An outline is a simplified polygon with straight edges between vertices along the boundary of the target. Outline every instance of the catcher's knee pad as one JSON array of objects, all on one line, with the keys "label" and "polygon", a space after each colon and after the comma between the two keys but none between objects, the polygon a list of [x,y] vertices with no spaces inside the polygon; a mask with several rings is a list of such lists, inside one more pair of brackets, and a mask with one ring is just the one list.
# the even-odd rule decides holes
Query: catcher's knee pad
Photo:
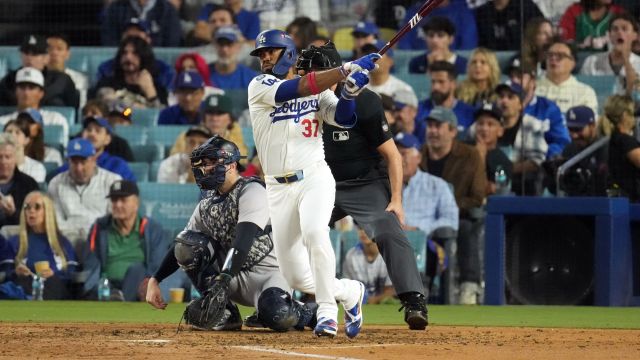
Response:
[{"label": "catcher's knee pad", "polygon": [[214,251],[210,241],[210,237],[202,233],[189,230],[185,230],[178,234],[175,240],[176,243],[174,253],[178,263],[185,271],[200,269],[204,264],[207,264],[214,254]]},{"label": "catcher's knee pad", "polygon": [[258,301],[258,318],[264,325],[273,330],[278,331],[285,331],[297,325],[299,318],[299,313],[297,310],[298,304],[295,303],[289,294],[282,289],[276,287],[272,287],[263,291],[260,295]]}]

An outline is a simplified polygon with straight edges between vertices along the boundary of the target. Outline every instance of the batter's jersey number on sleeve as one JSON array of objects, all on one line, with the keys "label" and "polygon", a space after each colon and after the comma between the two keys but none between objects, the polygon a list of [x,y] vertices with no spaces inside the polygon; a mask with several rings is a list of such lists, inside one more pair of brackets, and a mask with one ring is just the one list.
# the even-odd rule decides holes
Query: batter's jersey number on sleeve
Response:
[{"label": "batter's jersey number on sleeve", "polygon": [[316,119],[305,119],[300,123],[304,126],[304,130],[302,134],[305,137],[318,137],[319,121]]}]

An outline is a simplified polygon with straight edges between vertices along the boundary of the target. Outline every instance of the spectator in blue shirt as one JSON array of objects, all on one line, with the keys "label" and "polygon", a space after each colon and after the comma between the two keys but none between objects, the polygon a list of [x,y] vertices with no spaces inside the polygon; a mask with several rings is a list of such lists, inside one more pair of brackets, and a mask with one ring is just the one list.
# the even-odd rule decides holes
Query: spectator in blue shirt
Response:
[{"label": "spectator in blue shirt", "polygon": [[[136,18],[132,18],[128,22],[122,35],[122,40],[130,36],[138,37],[144,40],[147,44],[152,45],[151,31],[150,24],[146,21]],[[172,67],[161,59],[154,59],[155,70],[153,76],[155,82],[166,88],[169,88],[174,77],[175,73]],[[97,79],[98,81],[103,78],[113,76],[114,70],[114,59],[110,59],[101,63],[98,68]]]},{"label": "spectator in blue shirt", "polygon": [[246,66],[238,63],[238,55],[241,49],[241,45],[238,34],[236,29],[232,27],[221,27],[216,32],[214,36],[214,45],[216,49],[218,57],[217,61],[209,65],[212,83],[224,90],[239,89],[246,89],[251,81],[258,73]]},{"label": "spectator in blue shirt", "polygon": [[354,25],[353,29],[351,33],[353,40],[353,50],[352,59],[356,59],[363,56],[361,49],[367,44],[371,44],[376,45],[378,41],[379,35],[379,30],[377,26],[373,23],[361,21]]},{"label": "spectator in blue shirt", "polygon": [[[258,14],[252,11],[250,11],[244,8],[244,0],[225,0],[225,5],[230,8],[235,18],[235,22],[240,30],[244,38],[248,40],[255,40],[260,31],[260,20]],[[209,22],[209,18],[211,14],[219,5],[208,3],[202,8],[198,17],[198,22]]]},{"label": "spectator in blue shirt", "polygon": [[[96,117],[86,117],[83,122],[82,138],[89,140],[95,149],[97,157],[97,166],[104,169],[119,175],[124,179],[132,181],[136,181],[135,176],[124,159],[110,154],[104,149],[109,145],[112,139],[113,129],[106,118]],[[60,173],[69,169],[68,162],[56,170],[56,173]]]},{"label": "spectator in blue shirt", "polygon": [[[476,22],[474,16],[465,3],[455,2],[448,0],[444,0],[439,6],[432,11],[430,15],[424,18],[419,24],[420,27],[430,18],[436,16],[443,16],[449,18],[455,26],[457,30],[452,48],[456,50],[469,50],[478,47],[478,35]],[[419,27],[419,31],[411,31],[401,38],[398,44],[398,49],[412,49],[417,50],[426,49],[424,38],[425,34]],[[423,2],[419,2],[408,9],[403,23],[408,23],[413,16],[417,13]]]},{"label": "spectator in blue shirt", "polygon": [[166,0],[118,0],[111,3],[106,10],[105,17],[102,24],[102,41],[103,45],[112,46],[117,46],[131,18],[139,18],[148,22],[151,26],[151,37],[155,46],[170,47],[176,47],[180,45],[182,32],[179,16],[175,7]]},{"label": "spectator in blue shirt", "polygon": [[421,144],[425,142],[426,132],[426,120],[432,109],[437,106],[441,106],[452,110],[458,119],[458,130],[459,136],[463,136],[474,121],[474,108],[471,106],[457,99],[455,95],[457,84],[456,80],[457,76],[454,65],[445,61],[437,61],[430,65],[429,72],[431,76],[431,97],[423,101],[419,104],[414,135],[417,137]]},{"label": "spectator in blue shirt", "polygon": [[429,19],[423,27],[425,35],[425,40],[428,51],[424,54],[418,56],[411,59],[409,63],[409,73],[426,73],[430,64],[439,61],[445,61],[453,63],[457,74],[461,74],[466,72],[468,59],[457,55],[449,50],[455,39],[456,28],[453,23],[446,17],[437,16]]},{"label": "spectator in blue shirt", "polygon": [[177,104],[166,108],[159,113],[158,125],[188,125],[199,124],[201,120],[199,111],[205,92],[205,84],[200,74],[196,71],[186,71],[179,74],[176,78],[174,85]]}]

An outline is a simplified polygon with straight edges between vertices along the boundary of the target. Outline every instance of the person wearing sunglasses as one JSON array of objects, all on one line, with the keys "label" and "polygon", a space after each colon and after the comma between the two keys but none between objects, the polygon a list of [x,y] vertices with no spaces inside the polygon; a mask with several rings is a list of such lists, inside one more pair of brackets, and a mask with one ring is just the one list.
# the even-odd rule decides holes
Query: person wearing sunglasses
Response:
[{"label": "person wearing sunglasses", "polygon": [[43,297],[47,300],[59,300],[72,298],[71,284],[73,276],[78,267],[77,257],[73,247],[69,240],[60,233],[56,223],[54,206],[52,200],[45,194],[39,191],[33,191],[26,196],[23,207],[19,210],[20,218],[18,235],[13,236],[8,239],[5,247],[0,250],[0,271],[6,272],[8,280],[12,281],[21,286],[27,294],[31,293],[32,276],[37,275],[45,279],[44,293]]}]

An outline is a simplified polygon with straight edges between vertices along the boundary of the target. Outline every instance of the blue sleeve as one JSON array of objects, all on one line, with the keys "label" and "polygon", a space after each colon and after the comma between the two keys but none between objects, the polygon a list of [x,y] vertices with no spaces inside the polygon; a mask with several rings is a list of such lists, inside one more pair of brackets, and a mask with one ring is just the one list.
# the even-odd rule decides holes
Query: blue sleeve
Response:
[{"label": "blue sleeve", "polygon": [[475,49],[478,45],[478,35],[477,26],[475,18],[471,12],[467,9],[464,11],[460,11],[459,18],[457,19],[461,22],[456,26],[457,31],[456,38],[456,48],[462,50],[468,50]]},{"label": "blue sleeve", "polygon": [[275,101],[278,103],[286,102],[287,101],[300,97],[300,94],[298,92],[298,86],[301,78],[299,76],[298,78],[287,80],[281,83],[276,91],[275,97]]},{"label": "blue sleeve", "polygon": [[335,118],[336,123],[347,128],[350,128],[356,125],[357,117],[355,113],[356,106],[356,102],[353,100],[347,100],[341,97],[336,105]]},{"label": "blue sleeve", "polygon": [[156,81],[165,88],[169,89],[172,88],[172,83],[175,76],[175,72],[174,68],[170,66],[165,62],[161,60],[157,59],[156,64],[159,74]]},{"label": "blue sleeve", "polygon": [[244,10],[246,15],[243,20],[244,24],[244,29],[243,33],[246,38],[254,41],[260,32],[260,20],[258,14],[252,11]]},{"label": "blue sleeve", "polygon": [[135,182],[137,181],[135,176],[131,170],[125,160],[119,158],[119,164],[117,173],[121,175],[123,179],[128,180]]},{"label": "blue sleeve", "polygon": [[51,178],[52,178],[59,174],[68,170],[69,168],[69,163],[67,162],[66,161],[63,165],[56,169],[55,169]]},{"label": "blue sleeve", "polygon": [[550,124],[549,123],[550,128],[545,134],[545,139],[548,145],[547,160],[557,155],[561,154],[565,146],[571,142],[571,140],[568,129],[565,125],[564,117],[558,106],[552,103],[549,103],[549,107],[546,115],[549,120]]},{"label": "blue sleeve", "polygon": [[210,15],[215,5],[211,3],[208,3],[203,6],[200,11],[197,18],[198,21],[203,21],[207,22]]},{"label": "blue sleeve", "polygon": [[111,76],[113,73],[113,59],[109,59],[101,63],[98,68],[96,81],[98,81],[103,78]]},{"label": "blue sleeve", "polygon": [[158,121],[158,125],[170,125],[175,124],[177,123],[173,120],[169,110],[171,107],[162,110],[159,114]]}]

